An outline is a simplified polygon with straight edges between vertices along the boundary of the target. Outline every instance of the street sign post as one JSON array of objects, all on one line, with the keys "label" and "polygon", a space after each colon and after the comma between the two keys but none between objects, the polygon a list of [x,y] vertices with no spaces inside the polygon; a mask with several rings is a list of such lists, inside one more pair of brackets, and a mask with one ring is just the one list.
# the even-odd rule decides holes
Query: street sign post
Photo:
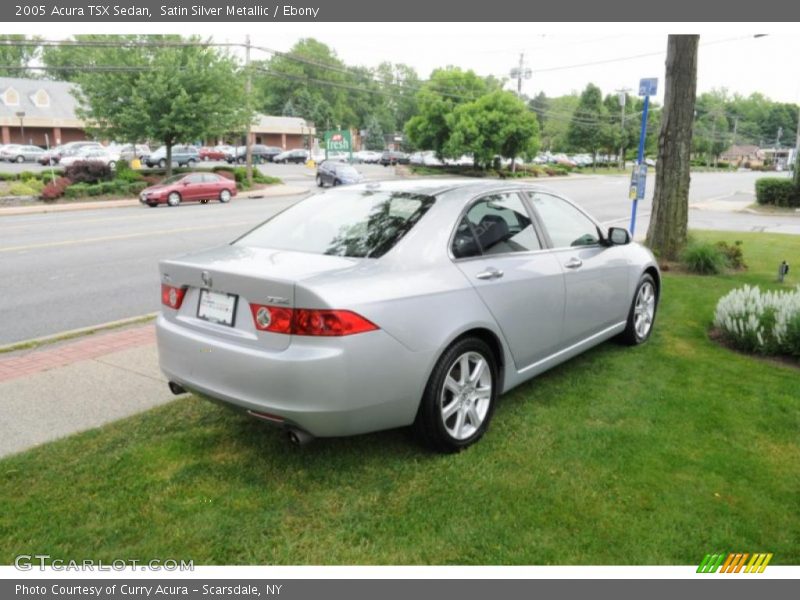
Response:
[{"label": "street sign post", "polygon": [[643,199],[645,194],[647,167],[644,161],[644,151],[645,145],[650,96],[656,95],[658,82],[658,78],[642,78],[639,83],[639,96],[644,96],[644,103],[642,115],[639,145],[638,149],[637,162],[632,171],[630,190],[629,196],[632,201],[632,208],[630,226],[630,231],[632,237],[635,231],[638,201]]}]

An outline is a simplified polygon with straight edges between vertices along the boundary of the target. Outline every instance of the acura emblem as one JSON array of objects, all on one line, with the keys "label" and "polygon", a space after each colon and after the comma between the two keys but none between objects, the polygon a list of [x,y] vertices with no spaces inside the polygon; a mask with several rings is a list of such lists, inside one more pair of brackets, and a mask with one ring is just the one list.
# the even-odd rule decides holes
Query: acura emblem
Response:
[{"label": "acura emblem", "polygon": [[209,288],[212,287],[212,279],[208,272],[209,271],[203,271],[201,274],[201,278],[202,282],[205,286]]}]

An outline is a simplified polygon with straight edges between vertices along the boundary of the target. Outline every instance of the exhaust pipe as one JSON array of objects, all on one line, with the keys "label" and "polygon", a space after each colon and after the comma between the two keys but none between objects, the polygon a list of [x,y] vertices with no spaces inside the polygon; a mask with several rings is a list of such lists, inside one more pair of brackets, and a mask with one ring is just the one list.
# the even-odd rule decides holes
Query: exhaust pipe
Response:
[{"label": "exhaust pipe", "polygon": [[169,390],[175,395],[179,395],[187,393],[187,390],[177,383],[172,381],[168,383]]},{"label": "exhaust pipe", "polygon": [[288,438],[291,444],[298,447],[305,446],[315,439],[311,434],[302,430],[295,428],[289,428],[287,432]]}]

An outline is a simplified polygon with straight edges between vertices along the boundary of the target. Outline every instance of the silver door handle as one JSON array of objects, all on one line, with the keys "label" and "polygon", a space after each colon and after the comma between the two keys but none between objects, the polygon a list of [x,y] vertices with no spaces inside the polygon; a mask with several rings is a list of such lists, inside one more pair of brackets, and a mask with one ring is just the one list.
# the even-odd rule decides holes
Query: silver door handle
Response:
[{"label": "silver door handle", "polygon": [[582,260],[573,257],[563,265],[567,268],[572,269],[576,269],[582,266]]},{"label": "silver door handle", "polygon": [[504,274],[503,271],[492,267],[490,267],[485,271],[481,272],[476,275],[477,279],[487,280],[502,278]]}]

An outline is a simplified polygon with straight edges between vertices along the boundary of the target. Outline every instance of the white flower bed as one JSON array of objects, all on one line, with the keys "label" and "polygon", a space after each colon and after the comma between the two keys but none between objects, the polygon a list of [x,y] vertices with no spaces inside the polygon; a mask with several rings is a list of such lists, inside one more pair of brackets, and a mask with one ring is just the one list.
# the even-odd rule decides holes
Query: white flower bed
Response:
[{"label": "white flower bed", "polygon": [[742,350],[770,354],[788,354],[800,355],[800,286],[790,291],[762,291],[757,287],[745,286],[730,292],[719,300],[715,313],[714,324],[728,340]]}]

